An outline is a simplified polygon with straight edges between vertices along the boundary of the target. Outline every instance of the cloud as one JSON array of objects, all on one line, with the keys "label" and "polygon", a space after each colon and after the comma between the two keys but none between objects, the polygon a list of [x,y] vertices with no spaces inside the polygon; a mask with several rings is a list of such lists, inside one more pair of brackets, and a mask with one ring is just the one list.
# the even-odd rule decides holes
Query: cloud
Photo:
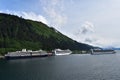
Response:
[{"label": "cloud", "polygon": [[80,28],[76,31],[75,32],[73,36],[72,34],[72,38],[78,41],[79,42],[81,42],[89,44],[94,46],[105,47],[114,46],[113,43],[118,42],[116,43],[120,42],[113,39],[107,38],[102,36],[102,37],[95,33],[95,31],[93,23],[89,22],[90,21],[85,21],[84,24],[81,25],[81,27],[78,27]]},{"label": "cloud", "polygon": [[24,17],[26,19],[30,19],[36,21],[40,21],[46,24],[48,24],[48,22],[45,17],[41,16],[43,15],[38,15],[32,12],[26,13],[28,12],[22,12],[22,17]]},{"label": "cloud", "polygon": [[86,21],[77,29],[77,32],[76,30],[74,34],[77,36],[82,35],[80,36],[84,35],[83,36],[90,34],[94,32],[94,26],[92,22]]},{"label": "cloud", "polygon": [[44,22],[42,23],[49,24],[45,17],[39,14],[35,14],[34,12],[30,12],[16,11],[12,11],[6,10],[4,11],[0,11],[2,13],[4,13],[16,15],[20,17],[22,16],[23,18],[32,20],[37,21]]},{"label": "cloud", "polygon": [[40,1],[43,3],[43,7],[44,11],[47,15],[47,17],[50,23],[50,25],[56,27],[54,28],[59,28],[63,26],[67,21],[67,18],[65,14],[64,15],[64,11],[63,0],[45,0],[43,1],[44,0]]},{"label": "cloud", "polygon": [[92,43],[93,41],[93,39],[87,38],[86,37],[85,42]]},{"label": "cloud", "polygon": [[82,25],[81,30],[81,34],[86,34],[90,32],[94,32],[94,28],[93,30],[94,26],[93,23],[92,23],[88,21],[87,21]]},{"label": "cloud", "polygon": [[66,19],[67,19],[65,16],[61,15],[58,13],[53,9],[44,8],[46,9],[44,9],[45,11],[49,16],[51,25],[56,27],[60,27],[64,25],[66,23]]}]

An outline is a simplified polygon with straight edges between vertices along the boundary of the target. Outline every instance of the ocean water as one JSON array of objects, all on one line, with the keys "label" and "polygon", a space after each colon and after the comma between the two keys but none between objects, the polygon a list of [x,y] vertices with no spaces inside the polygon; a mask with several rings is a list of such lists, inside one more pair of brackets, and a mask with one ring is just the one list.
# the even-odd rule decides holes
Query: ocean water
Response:
[{"label": "ocean water", "polygon": [[81,54],[82,55],[78,54],[62,56],[56,56],[40,58],[21,59],[13,60],[0,60],[0,80],[120,80],[120,54],[118,53],[114,54],[109,54],[99,55]]}]

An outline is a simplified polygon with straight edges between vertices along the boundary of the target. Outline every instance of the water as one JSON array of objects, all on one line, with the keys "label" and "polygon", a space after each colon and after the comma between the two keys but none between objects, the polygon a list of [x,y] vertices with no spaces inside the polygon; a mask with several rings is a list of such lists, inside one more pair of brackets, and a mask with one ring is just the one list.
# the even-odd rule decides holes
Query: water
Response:
[{"label": "water", "polygon": [[11,60],[0,60],[0,80],[120,80],[120,54],[116,53],[118,54],[99,55],[88,55],[90,54],[84,55],[85,54],[79,55],[79,54],[63,56],[57,56],[42,58],[25,59]]}]

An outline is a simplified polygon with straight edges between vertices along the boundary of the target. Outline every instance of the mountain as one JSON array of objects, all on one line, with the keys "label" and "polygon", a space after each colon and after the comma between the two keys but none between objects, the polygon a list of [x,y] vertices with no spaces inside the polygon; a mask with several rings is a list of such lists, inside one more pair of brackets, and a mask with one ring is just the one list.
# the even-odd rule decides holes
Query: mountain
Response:
[{"label": "mountain", "polygon": [[2,54],[6,53],[10,51],[14,51],[23,49],[23,48],[35,50],[42,49],[47,50],[51,50],[57,48],[65,49],[78,50],[88,50],[93,47],[87,44],[79,43],[64,35],[52,27],[50,27],[45,24],[44,23],[30,20],[22,19],[24,18],[13,15],[2,13],[0,13],[0,54]]}]

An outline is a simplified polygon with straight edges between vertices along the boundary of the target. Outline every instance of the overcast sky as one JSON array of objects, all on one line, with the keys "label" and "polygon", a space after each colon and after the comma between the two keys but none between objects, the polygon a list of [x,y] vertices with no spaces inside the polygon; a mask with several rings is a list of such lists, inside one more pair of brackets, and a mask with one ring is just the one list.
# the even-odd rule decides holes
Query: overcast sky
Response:
[{"label": "overcast sky", "polygon": [[21,16],[26,19],[31,19],[37,21],[41,21],[44,23],[57,29],[61,32],[75,40],[79,41],[80,42],[91,44],[96,46],[107,47],[112,47],[110,46],[116,47],[120,47],[120,0],[0,0],[0,12],[8,13],[13,14],[20,16]]}]

